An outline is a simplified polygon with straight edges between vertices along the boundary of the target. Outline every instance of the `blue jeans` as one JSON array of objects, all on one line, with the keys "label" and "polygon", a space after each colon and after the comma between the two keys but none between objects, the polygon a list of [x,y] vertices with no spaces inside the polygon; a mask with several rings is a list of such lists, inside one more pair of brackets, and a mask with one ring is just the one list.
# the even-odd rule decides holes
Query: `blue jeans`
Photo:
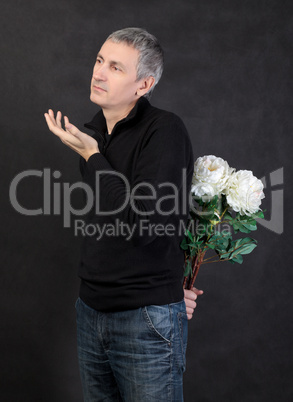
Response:
[{"label": "blue jeans", "polygon": [[128,311],[109,313],[99,312],[91,308],[79,298],[76,303],[77,317],[77,336],[79,365],[85,402],[114,401],[136,402],[169,401],[183,402],[183,373],[185,369],[185,357],[187,342],[187,319],[185,301],[161,306],[148,306]]}]

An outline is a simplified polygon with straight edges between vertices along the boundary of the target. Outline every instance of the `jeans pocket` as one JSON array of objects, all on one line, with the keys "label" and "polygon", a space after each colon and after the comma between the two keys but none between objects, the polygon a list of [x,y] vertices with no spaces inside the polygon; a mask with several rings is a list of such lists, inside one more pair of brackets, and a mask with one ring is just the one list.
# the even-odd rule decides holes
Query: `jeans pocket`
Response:
[{"label": "jeans pocket", "polygon": [[142,313],[145,321],[148,327],[154,335],[165,342],[170,346],[171,332],[171,319],[170,310],[168,305],[160,306],[150,305],[152,306],[147,306],[142,309]]},{"label": "jeans pocket", "polygon": [[186,367],[186,353],[188,337],[188,321],[186,312],[178,312],[177,315],[178,322],[179,334],[181,350],[182,364],[182,368],[183,372],[185,371]]}]

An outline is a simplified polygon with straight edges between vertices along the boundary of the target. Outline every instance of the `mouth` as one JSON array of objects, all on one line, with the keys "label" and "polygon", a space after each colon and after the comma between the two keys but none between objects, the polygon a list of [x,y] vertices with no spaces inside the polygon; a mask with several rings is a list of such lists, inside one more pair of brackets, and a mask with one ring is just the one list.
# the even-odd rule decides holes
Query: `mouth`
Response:
[{"label": "mouth", "polygon": [[99,92],[107,92],[106,89],[103,88],[97,85],[92,85],[93,90]]}]

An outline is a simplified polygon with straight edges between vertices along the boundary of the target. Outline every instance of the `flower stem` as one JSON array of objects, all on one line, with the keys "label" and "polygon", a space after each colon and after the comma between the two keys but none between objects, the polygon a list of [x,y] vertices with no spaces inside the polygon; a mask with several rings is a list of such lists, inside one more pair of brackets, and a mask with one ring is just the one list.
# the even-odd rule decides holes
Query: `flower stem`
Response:
[{"label": "flower stem", "polygon": [[196,278],[199,271],[200,266],[203,261],[204,256],[206,252],[207,251],[200,251],[196,256],[195,260],[193,264],[193,268],[192,273],[187,279],[187,277],[184,279],[183,288],[191,290],[192,289]]}]

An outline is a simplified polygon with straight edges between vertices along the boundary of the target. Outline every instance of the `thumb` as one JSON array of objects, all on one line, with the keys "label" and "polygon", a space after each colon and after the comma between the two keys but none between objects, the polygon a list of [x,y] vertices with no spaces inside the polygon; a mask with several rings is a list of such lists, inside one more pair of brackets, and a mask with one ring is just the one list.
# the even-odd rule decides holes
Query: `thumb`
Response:
[{"label": "thumb", "polygon": [[79,137],[78,136],[78,135],[80,132],[80,131],[77,127],[70,123],[68,118],[66,115],[64,118],[65,122],[65,126],[66,130],[75,136]]},{"label": "thumb", "polygon": [[198,295],[198,296],[203,294],[205,292],[202,290],[200,290],[194,287],[193,287],[192,291],[197,295]]}]

